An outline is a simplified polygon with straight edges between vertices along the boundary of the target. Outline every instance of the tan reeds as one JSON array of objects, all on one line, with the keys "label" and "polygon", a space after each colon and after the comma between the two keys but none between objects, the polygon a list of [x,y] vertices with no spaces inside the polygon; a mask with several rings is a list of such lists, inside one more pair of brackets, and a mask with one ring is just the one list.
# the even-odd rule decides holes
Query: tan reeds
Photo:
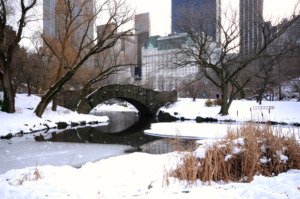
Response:
[{"label": "tan reeds", "polygon": [[186,151],[182,156],[176,169],[175,169],[169,174],[181,180],[186,180],[190,183],[192,183],[199,179],[204,182],[209,181],[232,181],[247,182],[251,181],[255,175],[273,176],[291,169],[300,169],[300,145],[294,135],[284,136],[280,130],[275,132],[269,125],[260,125],[252,123],[248,123],[235,130],[228,130],[227,136],[206,149],[205,158],[201,159],[197,158],[192,151]]}]

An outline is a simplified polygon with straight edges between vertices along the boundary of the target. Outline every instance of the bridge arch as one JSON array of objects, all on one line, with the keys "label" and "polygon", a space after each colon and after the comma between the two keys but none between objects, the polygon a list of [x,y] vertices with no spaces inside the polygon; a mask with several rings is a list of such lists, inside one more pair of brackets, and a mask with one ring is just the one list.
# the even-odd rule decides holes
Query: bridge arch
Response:
[{"label": "bridge arch", "polygon": [[77,109],[79,113],[88,113],[96,106],[108,100],[113,98],[123,100],[128,102],[134,106],[138,110],[141,115],[148,116],[154,116],[160,107],[164,106],[167,102],[175,102],[177,99],[177,91],[165,92],[159,92],[144,88],[140,86],[130,85],[120,85],[116,84],[114,85],[109,85],[99,88],[89,95],[82,100],[78,105]]}]

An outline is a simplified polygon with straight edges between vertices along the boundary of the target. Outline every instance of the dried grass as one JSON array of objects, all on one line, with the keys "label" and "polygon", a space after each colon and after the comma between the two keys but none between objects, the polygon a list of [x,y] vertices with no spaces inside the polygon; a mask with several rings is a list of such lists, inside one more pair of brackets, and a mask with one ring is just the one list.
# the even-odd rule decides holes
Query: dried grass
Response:
[{"label": "dried grass", "polygon": [[223,99],[216,99],[210,100],[212,99],[207,99],[205,102],[205,106],[209,107],[216,106],[221,106],[223,102]]},{"label": "dried grass", "polygon": [[43,178],[42,177],[42,176],[39,169],[37,168],[36,167],[33,173],[29,172],[31,173],[26,173],[22,175],[21,176],[18,180],[17,179],[16,185],[22,185],[25,183],[23,182],[30,181],[36,181]]},{"label": "dried grass", "polygon": [[187,151],[194,151],[196,149],[196,145],[194,141],[184,139],[180,139],[179,137],[175,138],[170,138],[169,143],[171,144],[174,151],[186,152]]},{"label": "dried grass", "polygon": [[215,99],[213,102],[214,105],[217,106],[221,106],[223,102],[223,99]]},{"label": "dried grass", "polygon": [[201,159],[197,158],[191,150],[184,152],[175,170],[170,171],[170,175],[181,180],[187,180],[190,184],[195,182],[199,179],[204,182],[219,181],[223,181],[227,182],[231,181],[248,182],[252,181],[255,175],[273,176],[291,169],[300,169],[300,145],[294,136],[285,136],[279,131],[273,132],[269,125],[260,125],[252,123],[247,123],[236,130],[228,129],[228,135],[223,139],[215,143],[206,149],[205,158]]},{"label": "dried grass", "polygon": [[209,99],[208,98],[205,102],[205,106],[210,107],[214,105],[213,101]]}]

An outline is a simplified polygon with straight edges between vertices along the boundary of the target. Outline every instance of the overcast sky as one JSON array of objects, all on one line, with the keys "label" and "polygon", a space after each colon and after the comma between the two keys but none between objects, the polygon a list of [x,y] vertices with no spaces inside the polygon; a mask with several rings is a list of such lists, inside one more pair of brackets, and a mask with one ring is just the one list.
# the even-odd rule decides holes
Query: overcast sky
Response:
[{"label": "overcast sky", "polygon": [[[132,6],[136,8],[136,12],[139,13],[150,12],[151,28],[151,35],[165,35],[170,33],[171,27],[171,0],[128,0],[134,5]],[[272,17],[274,19],[278,17],[283,17],[291,15],[291,14],[294,9],[294,7],[299,0],[264,0],[264,18],[268,18]],[[222,8],[227,6],[231,3],[234,8],[238,9],[239,0],[221,0]]]},{"label": "overcast sky", "polygon": [[[171,0],[127,0],[128,3],[132,4],[132,8],[136,10],[136,14],[148,12],[150,13],[151,31],[151,35],[168,35],[171,31]],[[270,15],[273,18],[282,17],[291,15],[297,2],[300,2],[300,0],[264,0],[264,15],[269,17]],[[238,6],[239,0],[221,0],[223,10],[230,4],[236,9],[238,10]],[[28,34],[24,35],[30,37],[31,37],[33,30],[41,29],[42,27],[40,22],[39,25],[36,24],[33,26],[26,27]],[[24,38],[21,42],[23,46],[32,47],[31,42]],[[299,5],[298,7],[298,15],[299,13]],[[39,10],[43,10],[41,6]],[[41,2],[43,0],[38,0]],[[31,28],[34,27],[34,29]]]}]

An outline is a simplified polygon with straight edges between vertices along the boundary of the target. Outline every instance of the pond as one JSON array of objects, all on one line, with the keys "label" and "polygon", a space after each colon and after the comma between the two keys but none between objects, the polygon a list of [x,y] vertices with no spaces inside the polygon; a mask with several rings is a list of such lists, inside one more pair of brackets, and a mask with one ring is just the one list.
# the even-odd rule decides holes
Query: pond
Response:
[{"label": "pond", "polygon": [[154,154],[161,154],[170,152],[174,151],[172,141],[173,139],[166,138],[162,138],[155,136],[148,135],[144,134],[144,130],[150,128],[151,123],[158,122],[155,118],[145,117],[140,117],[137,113],[133,112],[110,112],[103,112],[95,114],[97,115],[104,115],[109,117],[109,124],[101,126],[93,127],[87,127],[72,129],[68,129],[61,131],[53,131],[35,136],[35,141],[67,142],[78,143],[93,143],[108,144],[127,145],[133,148],[127,151],[128,152],[139,151]]}]

